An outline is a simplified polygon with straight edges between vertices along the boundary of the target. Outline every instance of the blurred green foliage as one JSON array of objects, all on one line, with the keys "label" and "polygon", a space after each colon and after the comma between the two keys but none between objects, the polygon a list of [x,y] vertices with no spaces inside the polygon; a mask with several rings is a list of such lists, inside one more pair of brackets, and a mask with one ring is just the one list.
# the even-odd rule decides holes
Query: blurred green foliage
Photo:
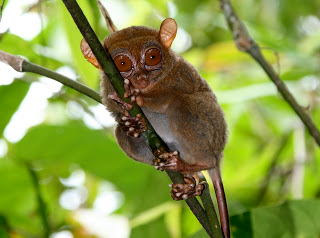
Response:
[{"label": "blurred green foliage", "polygon": [[[163,17],[174,17],[180,27],[178,35],[173,47],[197,68],[216,93],[227,117],[230,133],[222,169],[231,217],[232,237],[318,237],[320,233],[318,218],[320,214],[320,151],[291,108],[284,102],[260,67],[247,55],[236,50],[219,7],[219,1],[167,0],[110,0],[102,2],[111,10],[110,14],[119,28],[142,25],[158,28]],[[117,146],[112,134],[112,128],[93,129],[80,117],[74,116],[70,110],[70,103],[74,103],[89,115],[95,118],[88,108],[97,104],[85,96],[65,87],[49,99],[44,122],[28,130],[27,134],[17,143],[11,143],[4,137],[3,132],[26,95],[32,82],[38,81],[40,76],[29,75],[0,87],[0,139],[9,148],[0,161],[0,237],[41,237],[44,233],[34,187],[27,169],[31,166],[36,172],[52,232],[68,230],[76,237],[90,237],[88,227],[79,221],[73,210],[60,206],[63,192],[79,187],[64,184],[62,180],[79,170],[85,172],[85,181],[81,188],[86,190],[85,199],[81,203],[81,209],[93,209],[102,185],[108,184],[109,192],[121,192],[124,202],[109,216],[118,215],[126,217],[131,225],[131,237],[175,237],[207,237],[195,218],[183,202],[173,202],[169,196],[168,177],[150,166],[137,163],[127,158]],[[320,1],[277,0],[234,0],[234,7],[256,41],[263,47],[265,56],[279,72],[300,104],[310,111],[316,124],[320,128],[320,14]],[[8,53],[22,55],[33,62],[54,70],[66,65],[76,72],[78,80],[95,89],[99,89],[99,72],[82,58],[79,47],[81,35],[61,1],[48,1],[40,1],[28,11],[41,13],[46,22],[38,35],[30,41],[8,32],[0,35],[0,48]],[[108,33],[94,0],[78,0],[79,3],[101,41]],[[279,55],[279,63],[273,50]],[[112,201],[105,200],[106,205]]]}]

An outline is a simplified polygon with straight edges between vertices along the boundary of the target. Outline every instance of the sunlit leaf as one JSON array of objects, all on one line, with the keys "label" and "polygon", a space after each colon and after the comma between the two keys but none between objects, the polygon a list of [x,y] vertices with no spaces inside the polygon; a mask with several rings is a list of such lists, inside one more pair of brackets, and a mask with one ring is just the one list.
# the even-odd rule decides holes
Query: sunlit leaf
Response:
[{"label": "sunlit leaf", "polygon": [[30,84],[20,80],[15,80],[12,84],[3,86],[0,86],[0,119],[1,117],[0,124],[0,134],[1,136],[6,126],[9,122],[12,116],[18,108],[20,104],[26,95],[28,91]]},{"label": "sunlit leaf", "polygon": [[[307,201],[289,201],[277,206],[258,208],[254,209],[250,212],[231,217],[231,229],[234,237],[252,237],[256,238],[273,237],[290,237],[294,238],[305,237],[318,237],[320,233],[320,225],[317,218],[320,216],[320,201],[315,200],[311,201],[305,200]],[[249,231],[252,230],[252,233]]]}]

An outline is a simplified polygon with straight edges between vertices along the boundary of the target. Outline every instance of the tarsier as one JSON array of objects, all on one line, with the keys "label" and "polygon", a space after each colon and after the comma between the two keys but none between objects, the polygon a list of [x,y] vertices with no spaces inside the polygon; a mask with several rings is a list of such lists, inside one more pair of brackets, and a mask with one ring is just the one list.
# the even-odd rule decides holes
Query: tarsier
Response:
[{"label": "tarsier", "polygon": [[[218,103],[215,95],[206,82],[199,74],[194,67],[170,49],[177,32],[177,23],[169,17],[163,21],[159,30],[152,29],[142,26],[133,26],[116,32],[113,23],[105,16],[110,29],[114,32],[103,41],[104,48],[111,56],[123,78],[126,92],[124,96],[131,99],[131,103],[126,103],[118,97],[106,75],[102,75],[101,92],[103,103],[112,114],[118,123],[114,133],[119,145],[127,155],[137,161],[153,165],[160,170],[178,171],[185,176],[185,184],[171,184],[171,195],[174,200],[181,200],[200,195],[204,187],[196,175],[199,171],[208,170],[213,182],[219,209],[221,225],[225,238],[230,238],[228,213],[224,191],[219,168],[227,138],[227,127],[223,111]],[[155,155],[150,151],[145,140],[140,134],[146,130],[146,125],[141,116],[131,117],[128,112],[132,107],[132,103],[137,103],[157,133],[168,146],[171,152],[158,151]],[[97,68],[101,68],[87,43],[84,39],[81,43],[81,49],[85,57]]]}]

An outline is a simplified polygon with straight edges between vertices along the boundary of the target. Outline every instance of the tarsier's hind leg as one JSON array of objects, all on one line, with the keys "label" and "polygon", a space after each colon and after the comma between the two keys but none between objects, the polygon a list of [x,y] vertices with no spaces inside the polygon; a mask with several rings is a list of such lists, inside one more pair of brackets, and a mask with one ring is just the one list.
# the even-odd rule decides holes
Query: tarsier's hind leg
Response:
[{"label": "tarsier's hind leg", "polygon": [[148,146],[146,143],[145,139],[141,136],[137,137],[137,138],[129,136],[128,136],[126,131],[125,131],[118,125],[115,130],[115,136],[119,145],[127,155],[128,157],[132,158],[137,161],[148,164],[153,164],[154,155],[153,155]]}]

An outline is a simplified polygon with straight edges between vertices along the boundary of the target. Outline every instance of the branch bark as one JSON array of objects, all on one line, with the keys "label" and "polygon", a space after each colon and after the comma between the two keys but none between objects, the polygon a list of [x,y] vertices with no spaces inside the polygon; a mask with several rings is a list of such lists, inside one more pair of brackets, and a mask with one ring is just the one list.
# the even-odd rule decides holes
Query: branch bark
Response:
[{"label": "branch bark", "polygon": [[300,118],[304,124],[308,129],[311,135],[320,147],[320,133],[307,110],[299,105],[296,100],[290,92],[279,76],[272,67],[266,60],[262,54],[260,49],[257,43],[252,39],[243,23],[239,18],[235,12],[229,0],[220,0],[222,10],[227,22],[229,27],[232,32],[235,43],[238,49],[247,53],[250,54],[263,69],[269,77],[271,81],[275,84],[279,92],[283,98],[292,108],[295,112]]}]

